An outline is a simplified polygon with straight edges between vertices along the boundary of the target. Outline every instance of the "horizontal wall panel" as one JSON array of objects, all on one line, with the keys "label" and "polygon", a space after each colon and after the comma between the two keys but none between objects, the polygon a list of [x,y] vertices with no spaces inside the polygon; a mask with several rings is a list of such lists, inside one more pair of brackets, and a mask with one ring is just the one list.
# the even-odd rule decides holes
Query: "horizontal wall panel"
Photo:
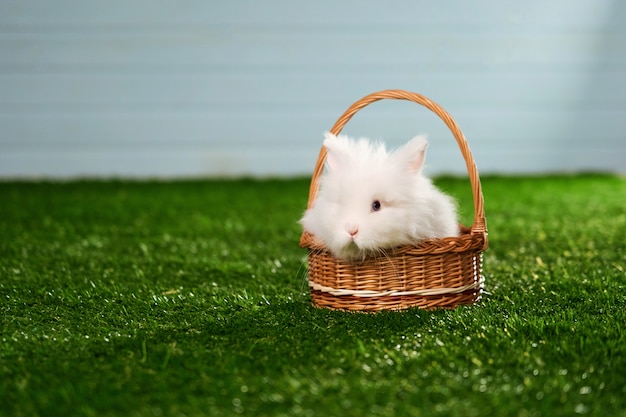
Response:
[{"label": "horizontal wall panel", "polygon": [[[539,172],[589,170],[626,171],[626,3],[612,0],[500,2],[485,0],[470,2],[358,2],[269,2],[139,1],[77,2],[61,0],[55,2],[6,0],[0,3],[0,177],[31,176],[108,176],[298,175],[310,173],[324,133],[353,101],[372,91],[395,88],[419,92],[439,102],[454,116],[467,137],[482,172]],[[432,114],[410,103],[383,101],[362,109],[346,127],[346,134],[387,139],[393,147],[420,132],[431,136],[428,160],[429,173],[463,172],[464,166],[447,128]]]}]

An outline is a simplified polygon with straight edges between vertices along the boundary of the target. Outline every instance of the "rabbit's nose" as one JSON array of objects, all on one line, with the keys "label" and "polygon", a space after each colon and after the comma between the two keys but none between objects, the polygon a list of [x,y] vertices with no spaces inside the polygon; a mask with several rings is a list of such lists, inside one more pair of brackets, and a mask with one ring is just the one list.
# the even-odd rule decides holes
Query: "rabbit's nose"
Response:
[{"label": "rabbit's nose", "polygon": [[356,225],[352,225],[348,224],[347,226],[346,224],[346,230],[351,237],[354,238],[358,233],[358,228]]}]

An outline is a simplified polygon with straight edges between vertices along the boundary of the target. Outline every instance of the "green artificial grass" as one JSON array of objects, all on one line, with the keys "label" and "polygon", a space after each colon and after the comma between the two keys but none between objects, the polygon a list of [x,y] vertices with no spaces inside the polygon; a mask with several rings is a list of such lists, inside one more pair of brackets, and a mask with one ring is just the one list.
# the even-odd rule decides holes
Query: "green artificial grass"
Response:
[{"label": "green artificial grass", "polygon": [[[291,415],[316,416],[626,416],[626,179],[601,175],[571,176],[482,178],[491,246],[485,254],[486,295],[480,304],[451,310],[387,312],[373,314],[349,313],[312,308],[307,294],[305,252],[298,247],[300,228],[297,221],[305,206],[309,180],[137,182],[0,182],[0,416],[214,416],[233,415],[268,416]],[[472,218],[470,187],[465,179],[439,178],[438,184],[459,199],[466,225]]]}]

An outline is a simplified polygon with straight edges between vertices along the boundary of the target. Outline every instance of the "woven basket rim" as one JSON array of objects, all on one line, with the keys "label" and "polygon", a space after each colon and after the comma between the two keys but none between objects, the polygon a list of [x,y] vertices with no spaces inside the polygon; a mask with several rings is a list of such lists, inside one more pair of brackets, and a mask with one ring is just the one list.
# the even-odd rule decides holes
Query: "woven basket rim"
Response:
[{"label": "woven basket rim", "polygon": [[[370,104],[385,99],[407,100],[422,105],[436,114],[447,126],[455,138],[466,164],[473,196],[474,215],[473,224],[467,230],[471,235],[475,235],[483,241],[483,251],[488,245],[486,220],[484,212],[484,200],[478,171],[472,154],[467,141],[461,130],[454,119],[443,107],[426,97],[420,94],[403,90],[382,90],[368,95],[355,102],[340,116],[329,132],[337,136],[350,119],[360,110]],[[318,156],[310,184],[307,208],[312,208],[319,190],[320,179],[324,169],[327,154],[326,149],[323,145]],[[442,242],[453,242],[461,238],[451,237],[452,238],[435,239],[419,242],[415,245],[408,245],[399,250],[409,250],[414,249],[418,251],[435,243],[440,247]],[[324,249],[323,245],[310,233],[305,230],[301,235],[300,246],[316,250]]]},{"label": "woven basket rim", "polygon": [[[411,244],[393,248],[384,251],[386,255],[376,253],[371,255],[372,257],[385,256],[389,254],[400,255],[427,255],[460,252],[464,252],[471,249],[482,251],[486,250],[488,245],[486,232],[483,234],[473,233],[469,227],[461,226],[461,233],[459,236],[440,238],[424,239]],[[300,246],[310,250],[320,252],[329,252],[325,245],[311,233],[305,231],[302,236]]]}]

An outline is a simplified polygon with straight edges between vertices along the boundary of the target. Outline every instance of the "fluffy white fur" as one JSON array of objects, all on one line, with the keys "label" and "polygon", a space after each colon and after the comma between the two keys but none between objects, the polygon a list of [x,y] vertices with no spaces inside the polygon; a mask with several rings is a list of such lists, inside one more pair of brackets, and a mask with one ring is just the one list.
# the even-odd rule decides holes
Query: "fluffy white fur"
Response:
[{"label": "fluffy white fur", "polygon": [[324,142],[327,152],[327,168],[320,180],[320,187],[314,206],[306,211],[300,222],[306,230],[321,240],[334,256],[348,260],[361,259],[378,252],[424,239],[457,236],[459,232],[455,202],[440,191],[421,173],[428,144],[425,136],[418,136],[393,152],[388,152],[383,143],[373,143],[365,139],[355,140],[342,135],[338,136],[327,133]]}]

